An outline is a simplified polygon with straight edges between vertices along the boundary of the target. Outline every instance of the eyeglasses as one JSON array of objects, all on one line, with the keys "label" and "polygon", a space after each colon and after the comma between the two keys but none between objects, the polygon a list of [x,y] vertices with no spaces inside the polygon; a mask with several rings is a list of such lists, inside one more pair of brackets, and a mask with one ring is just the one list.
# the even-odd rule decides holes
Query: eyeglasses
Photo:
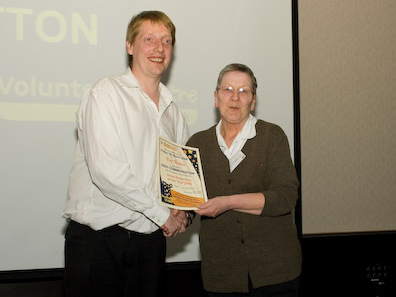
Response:
[{"label": "eyeglasses", "polygon": [[229,98],[233,96],[236,92],[240,99],[245,99],[249,98],[252,94],[252,92],[249,88],[245,87],[243,87],[235,89],[231,86],[226,86],[218,88],[218,89],[222,96]]}]

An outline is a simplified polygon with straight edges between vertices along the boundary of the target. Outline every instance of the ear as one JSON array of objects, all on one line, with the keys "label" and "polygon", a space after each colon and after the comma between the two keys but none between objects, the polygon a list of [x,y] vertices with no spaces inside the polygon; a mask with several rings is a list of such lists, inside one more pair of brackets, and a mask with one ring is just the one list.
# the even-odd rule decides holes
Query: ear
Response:
[{"label": "ear", "polygon": [[218,108],[218,94],[217,90],[215,91],[214,92],[214,99],[215,107]]},{"label": "ear", "polygon": [[254,95],[252,101],[250,110],[253,111],[254,111],[256,104],[256,95]]},{"label": "ear", "polygon": [[133,55],[133,44],[132,44],[128,41],[126,41],[126,48],[127,52],[129,55]]}]

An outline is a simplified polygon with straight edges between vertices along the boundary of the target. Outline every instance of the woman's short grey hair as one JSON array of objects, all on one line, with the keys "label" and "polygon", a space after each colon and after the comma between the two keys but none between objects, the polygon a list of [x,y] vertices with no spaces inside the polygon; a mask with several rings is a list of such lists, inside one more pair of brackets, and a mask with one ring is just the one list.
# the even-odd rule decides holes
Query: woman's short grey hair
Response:
[{"label": "woman's short grey hair", "polygon": [[233,63],[227,65],[220,71],[217,82],[216,90],[218,90],[219,89],[223,78],[226,73],[234,71],[242,72],[248,74],[251,80],[251,82],[252,94],[255,95],[256,93],[257,85],[257,81],[252,70],[247,66],[243,64],[237,63]]}]

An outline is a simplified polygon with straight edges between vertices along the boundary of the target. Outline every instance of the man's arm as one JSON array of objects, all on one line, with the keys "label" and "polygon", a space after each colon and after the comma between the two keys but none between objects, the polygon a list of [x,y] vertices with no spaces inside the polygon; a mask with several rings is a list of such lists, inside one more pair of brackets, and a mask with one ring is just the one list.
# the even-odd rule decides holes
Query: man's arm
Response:
[{"label": "man's arm", "polygon": [[120,108],[112,98],[113,94],[109,94],[108,89],[112,88],[111,83],[104,81],[98,91],[91,91],[89,97],[82,107],[82,115],[80,118],[80,132],[83,140],[82,144],[88,166],[92,180],[104,195],[131,210],[143,213],[147,217],[159,226],[163,225],[167,222],[170,213],[168,208],[162,206],[155,202],[151,197],[155,194],[141,182],[137,168],[133,168],[129,162],[125,151],[121,143],[119,126],[123,124],[119,122],[119,113],[118,108]]}]

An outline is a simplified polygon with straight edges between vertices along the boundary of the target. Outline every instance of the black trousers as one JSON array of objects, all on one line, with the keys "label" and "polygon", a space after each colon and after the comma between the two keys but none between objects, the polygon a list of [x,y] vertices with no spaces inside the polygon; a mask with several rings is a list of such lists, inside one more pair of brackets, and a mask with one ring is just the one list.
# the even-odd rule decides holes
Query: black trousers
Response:
[{"label": "black trousers", "polygon": [[274,285],[265,286],[257,288],[250,288],[250,293],[219,293],[207,292],[207,297],[297,297],[298,295],[299,281],[299,277],[297,279],[283,283]]},{"label": "black trousers", "polygon": [[121,297],[125,296],[132,297],[160,297],[159,287],[165,263],[166,247],[166,242],[161,229],[151,234],[143,234],[126,230],[118,226],[113,226],[97,231],[73,221],[70,221],[65,234],[65,275],[64,280],[66,297]]}]

